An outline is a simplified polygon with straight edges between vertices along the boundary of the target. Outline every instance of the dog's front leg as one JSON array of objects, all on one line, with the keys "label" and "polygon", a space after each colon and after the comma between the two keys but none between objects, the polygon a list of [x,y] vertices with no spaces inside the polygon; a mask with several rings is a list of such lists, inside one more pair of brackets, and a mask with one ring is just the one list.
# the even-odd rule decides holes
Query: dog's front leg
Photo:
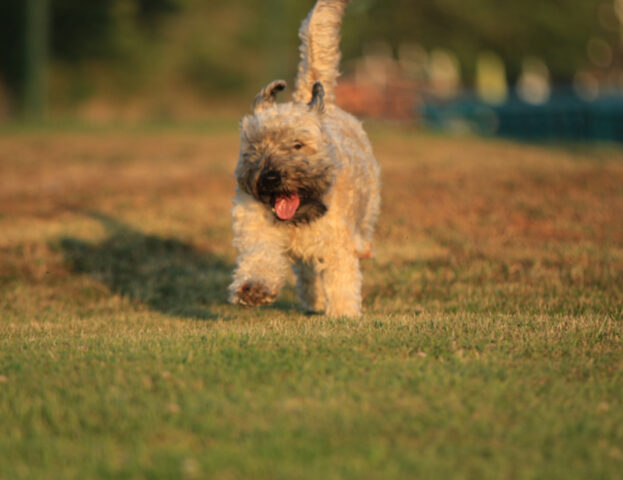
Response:
[{"label": "dog's front leg", "polygon": [[272,303],[277,297],[284,283],[288,264],[287,258],[279,252],[272,252],[263,245],[256,245],[256,248],[246,250],[239,255],[233,281],[229,288],[229,298],[230,302],[247,306],[255,306]]},{"label": "dog's front leg", "polygon": [[249,306],[254,306],[271,303],[275,300],[284,284],[290,265],[288,258],[285,253],[283,232],[270,222],[263,209],[256,205],[245,202],[234,207],[233,214],[234,246],[238,249],[239,253],[233,281],[229,288],[229,302]]},{"label": "dog's front leg", "polygon": [[334,254],[323,259],[322,279],[326,301],[326,314],[335,317],[345,316],[350,317],[355,317],[361,315],[361,290],[362,278],[359,265],[359,259],[355,253],[347,254],[343,251],[338,251]]}]

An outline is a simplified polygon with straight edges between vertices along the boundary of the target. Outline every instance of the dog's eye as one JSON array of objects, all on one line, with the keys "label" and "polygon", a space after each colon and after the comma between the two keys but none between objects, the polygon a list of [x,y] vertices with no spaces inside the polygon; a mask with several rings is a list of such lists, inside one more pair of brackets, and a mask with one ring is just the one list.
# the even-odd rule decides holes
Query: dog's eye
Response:
[{"label": "dog's eye", "polygon": [[303,148],[303,144],[300,142],[296,142],[293,146],[293,147],[295,150],[299,150]]}]

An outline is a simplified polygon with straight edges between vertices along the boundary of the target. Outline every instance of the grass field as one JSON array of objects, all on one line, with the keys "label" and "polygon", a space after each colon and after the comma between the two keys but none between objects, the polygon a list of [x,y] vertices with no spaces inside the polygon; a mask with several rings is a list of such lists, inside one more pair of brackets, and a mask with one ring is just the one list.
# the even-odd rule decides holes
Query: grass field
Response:
[{"label": "grass field", "polygon": [[384,205],[376,242],[377,260],[364,263],[364,316],[360,319],[332,319],[300,313],[292,286],[271,308],[241,309],[224,302],[235,256],[231,246],[230,209],[238,138],[234,128],[160,131],[11,131],[0,135],[0,479],[76,478],[369,479],[623,479],[623,151],[612,147],[538,147],[491,140],[453,139],[376,126],[370,135],[383,170]]}]

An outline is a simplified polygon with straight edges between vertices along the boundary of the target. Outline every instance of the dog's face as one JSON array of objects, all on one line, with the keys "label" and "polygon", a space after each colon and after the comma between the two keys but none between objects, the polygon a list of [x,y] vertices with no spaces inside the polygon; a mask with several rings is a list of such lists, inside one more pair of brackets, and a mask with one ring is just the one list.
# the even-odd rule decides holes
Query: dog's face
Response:
[{"label": "dog's face", "polygon": [[264,89],[256,98],[253,113],[243,118],[241,122],[241,147],[236,176],[239,187],[268,207],[279,221],[295,224],[311,222],[325,214],[327,209],[323,199],[332,186],[335,173],[334,155],[330,143],[326,141],[322,127],[323,104],[322,100],[323,92],[321,84],[315,84],[310,104],[289,103],[274,104],[275,93],[286,87],[284,82],[277,80]]}]

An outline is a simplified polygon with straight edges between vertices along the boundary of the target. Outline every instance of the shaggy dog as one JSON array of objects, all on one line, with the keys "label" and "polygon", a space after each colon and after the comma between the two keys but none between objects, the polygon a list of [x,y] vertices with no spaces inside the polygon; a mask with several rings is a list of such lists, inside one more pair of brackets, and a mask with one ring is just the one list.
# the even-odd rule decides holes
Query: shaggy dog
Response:
[{"label": "shaggy dog", "polygon": [[371,238],[380,207],[380,169],[374,157],[370,143],[359,121],[333,104],[340,58],[339,31],[347,0],[318,0],[299,30],[301,56],[293,100],[287,103],[275,103],[276,94],[287,86],[283,80],[273,81],[256,96],[252,112],[241,120],[241,147],[236,171],[237,187],[232,214],[235,246],[239,253],[233,282],[229,289],[231,302],[249,306],[266,304],[275,300],[285,282],[289,269],[294,266],[300,298],[306,308],[333,316],[357,316],[361,314],[361,277],[359,258],[372,256]]}]

